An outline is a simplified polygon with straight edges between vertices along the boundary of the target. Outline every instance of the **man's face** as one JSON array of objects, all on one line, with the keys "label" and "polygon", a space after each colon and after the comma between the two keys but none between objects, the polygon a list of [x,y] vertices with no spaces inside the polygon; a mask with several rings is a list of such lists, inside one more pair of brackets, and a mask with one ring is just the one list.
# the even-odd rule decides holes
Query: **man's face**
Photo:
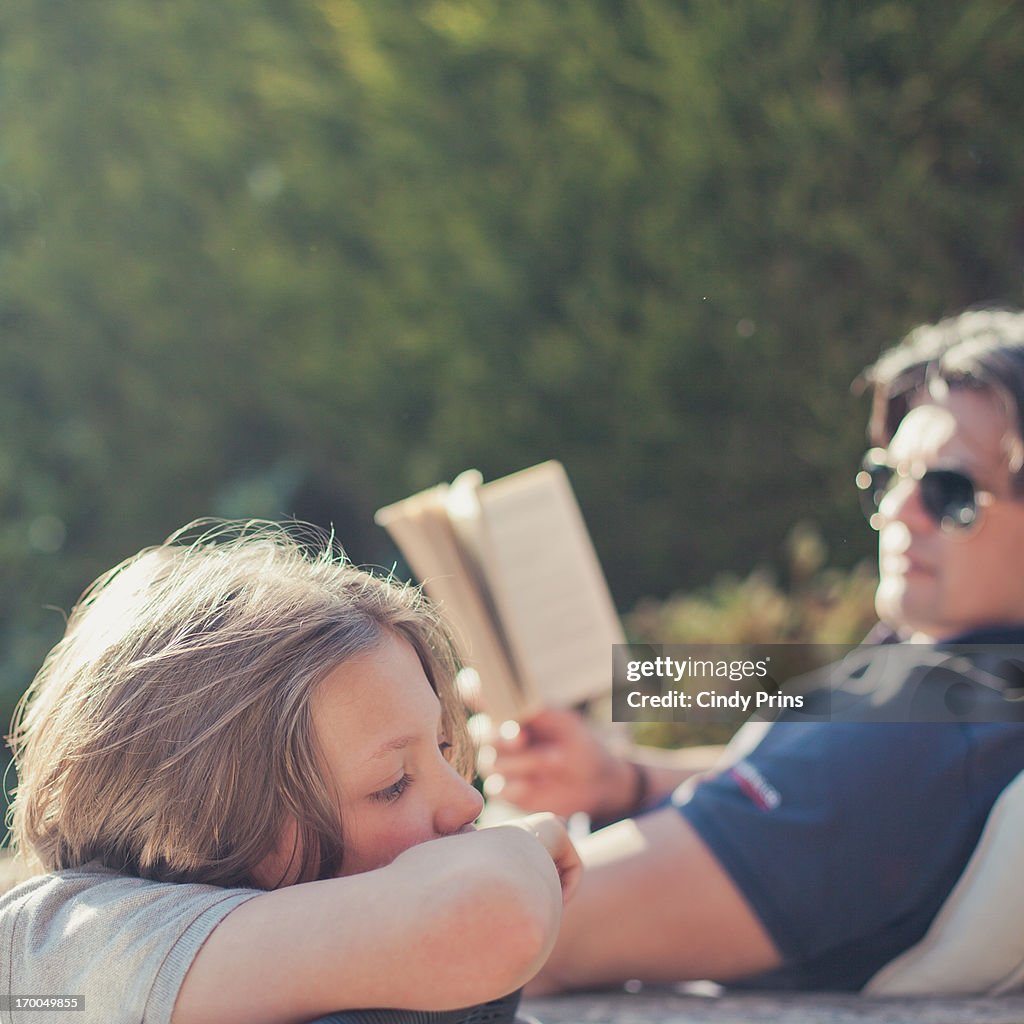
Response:
[{"label": "man's face", "polygon": [[[1024,623],[1024,504],[1012,492],[1006,441],[1012,430],[1003,411],[988,392],[954,388],[941,398],[925,396],[907,414],[887,450],[888,464],[907,474],[896,480],[880,505],[879,563],[880,581],[876,596],[876,610],[884,623],[935,640],[948,639],[973,627]],[[944,529],[929,515],[921,501],[919,478],[923,469],[956,469],[972,478],[978,490],[991,492],[994,502],[980,509],[977,521],[967,530]]]}]

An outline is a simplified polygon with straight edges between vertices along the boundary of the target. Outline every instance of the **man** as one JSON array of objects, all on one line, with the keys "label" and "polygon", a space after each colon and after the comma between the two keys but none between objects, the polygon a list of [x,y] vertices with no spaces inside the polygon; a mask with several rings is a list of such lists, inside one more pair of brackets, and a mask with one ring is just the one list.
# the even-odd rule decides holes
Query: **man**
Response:
[{"label": "man", "polygon": [[[647,810],[595,833],[580,848],[588,867],[553,954],[534,987],[536,994],[640,979],[659,982],[703,978],[768,987],[859,989],[884,965],[921,938],[967,863],[996,797],[1024,767],[1024,728],[1012,720],[923,721],[905,715],[911,696],[935,648],[877,647],[876,659],[898,652],[887,681],[891,699],[872,703],[874,721],[780,722],[744,727],[714,769],[704,774],[614,757],[570,712],[546,711],[527,724],[517,739],[499,743],[494,771],[504,777],[504,795],[514,803],[612,820]],[[878,614],[891,639],[919,643],[1024,644],[1024,313],[979,310],[917,330],[865,374],[876,393],[870,433],[875,445],[857,482],[874,502],[870,519],[879,532]]]}]

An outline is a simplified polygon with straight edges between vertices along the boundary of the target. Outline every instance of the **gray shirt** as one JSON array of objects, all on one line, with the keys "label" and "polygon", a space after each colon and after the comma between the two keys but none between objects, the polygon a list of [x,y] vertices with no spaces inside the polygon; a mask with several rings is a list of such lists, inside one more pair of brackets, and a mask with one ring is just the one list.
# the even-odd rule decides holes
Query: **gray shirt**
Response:
[{"label": "gray shirt", "polygon": [[[0,1024],[93,1024],[169,1024],[177,994],[195,956],[210,933],[228,913],[261,891],[249,889],[225,889],[207,885],[163,883],[123,876],[94,864],[33,878],[0,897]],[[85,1011],[25,1010],[6,1009],[9,1000],[26,996],[84,996]]]}]

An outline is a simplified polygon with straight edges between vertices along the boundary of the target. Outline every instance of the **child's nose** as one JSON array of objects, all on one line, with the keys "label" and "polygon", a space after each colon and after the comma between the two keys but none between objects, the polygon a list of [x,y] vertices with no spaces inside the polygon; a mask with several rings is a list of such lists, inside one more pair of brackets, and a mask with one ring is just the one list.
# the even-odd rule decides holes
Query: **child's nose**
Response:
[{"label": "child's nose", "polygon": [[444,835],[455,833],[473,822],[483,810],[483,798],[476,789],[452,768],[450,775],[451,781],[444,791],[435,816],[435,826],[438,833]]}]

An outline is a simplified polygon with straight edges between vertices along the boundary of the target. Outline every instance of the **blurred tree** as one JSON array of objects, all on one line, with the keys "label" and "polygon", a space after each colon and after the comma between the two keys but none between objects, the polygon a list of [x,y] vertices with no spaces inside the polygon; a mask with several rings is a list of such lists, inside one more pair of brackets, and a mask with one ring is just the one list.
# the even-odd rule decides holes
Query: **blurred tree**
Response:
[{"label": "blurred tree", "polygon": [[839,565],[852,566],[872,547],[849,490],[864,418],[845,390],[860,367],[913,323],[983,300],[1021,301],[1024,80],[1024,12],[1010,0],[728,2],[479,0],[165,0],[141,6],[128,0],[6,0],[0,17],[0,566],[0,690],[10,704],[61,627],[57,613],[100,570],[199,514],[295,515],[335,525],[357,560],[390,564],[395,554],[370,521],[373,508],[475,463],[490,477],[554,455],[566,461],[620,605],[775,560],[792,522],[814,518]]}]

